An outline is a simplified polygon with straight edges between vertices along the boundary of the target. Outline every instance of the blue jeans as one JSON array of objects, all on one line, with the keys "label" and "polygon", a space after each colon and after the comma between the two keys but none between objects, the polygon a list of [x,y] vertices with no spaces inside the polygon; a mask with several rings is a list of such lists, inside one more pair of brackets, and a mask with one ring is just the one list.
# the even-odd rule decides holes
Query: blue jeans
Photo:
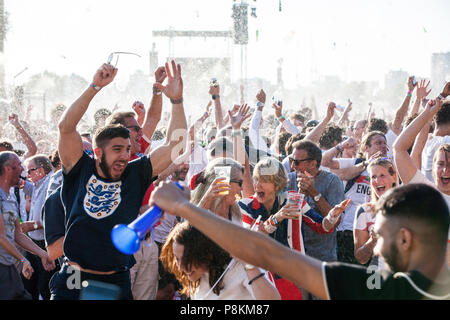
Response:
[{"label": "blue jeans", "polygon": [[109,275],[99,275],[78,271],[73,268],[66,263],[64,263],[60,271],[54,274],[49,283],[51,295],[51,300],[79,300],[81,292],[83,289],[83,282],[87,280],[92,280],[104,283],[114,284],[120,288],[120,300],[133,300],[131,289],[130,273],[129,270]]}]

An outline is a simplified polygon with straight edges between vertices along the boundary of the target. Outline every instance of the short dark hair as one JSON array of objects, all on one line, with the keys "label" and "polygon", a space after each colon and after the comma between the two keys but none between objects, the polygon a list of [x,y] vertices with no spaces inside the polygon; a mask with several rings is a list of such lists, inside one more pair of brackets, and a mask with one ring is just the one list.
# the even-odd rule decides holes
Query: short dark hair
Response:
[{"label": "short dark hair", "polygon": [[56,168],[60,165],[61,161],[59,156],[59,152],[58,149],[56,149],[52,151],[49,157],[49,159],[53,167]]},{"label": "short dark hair", "polygon": [[287,155],[285,147],[289,139],[291,138],[292,134],[288,132],[282,132],[278,138],[279,144],[278,148],[280,155],[284,156],[283,157],[283,158]]},{"label": "short dark hair", "polygon": [[443,125],[450,124],[450,103],[449,101],[445,101],[442,106],[435,115],[434,117],[434,121],[437,127],[438,126]]},{"label": "short dark hair", "polygon": [[386,121],[382,119],[376,118],[372,118],[368,126],[368,132],[375,131],[380,131],[386,134],[388,130],[388,127]]},{"label": "short dark hair", "polygon": [[327,126],[325,130],[321,136],[319,140],[319,144],[320,148],[328,150],[335,146],[335,140],[338,143],[342,142],[342,135],[344,131],[343,129],[335,125],[332,124]]},{"label": "short dark hair", "polygon": [[95,132],[94,139],[93,139],[95,147],[98,147],[103,148],[105,144],[111,140],[112,139],[118,137],[126,139],[130,139],[130,133],[128,129],[124,126],[120,124],[110,124],[100,128]]},{"label": "short dark hair", "polygon": [[303,140],[295,142],[292,146],[293,150],[295,149],[298,150],[305,150],[307,153],[309,158],[313,160],[316,160],[317,164],[316,163],[317,168],[319,168],[321,164],[322,157],[322,153],[319,147],[314,143],[308,140]]},{"label": "short dark hair", "polygon": [[376,207],[377,214],[382,214],[383,216],[401,219],[406,224],[417,226],[423,226],[428,228],[427,239],[424,241],[427,246],[436,246],[444,251],[447,245],[450,220],[449,213],[449,209],[445,200],[440,192],[433,187],[423,184],[412,184],[403,185],[389,190],[378,200]]}]

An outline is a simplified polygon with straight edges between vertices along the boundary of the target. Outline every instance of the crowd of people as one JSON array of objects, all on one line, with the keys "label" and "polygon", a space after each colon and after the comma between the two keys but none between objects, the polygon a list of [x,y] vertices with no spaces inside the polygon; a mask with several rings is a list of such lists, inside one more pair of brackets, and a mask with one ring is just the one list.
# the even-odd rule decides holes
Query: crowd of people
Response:
[{"label": "crowd of people", "polygon": [[[445,85],[438,97],[430,97],[429,81],[406,78],[405,96],[391,123],[370,113],[362,118],[353,117],[351,100],[338,118],[335,102],[329,102],[323,119],[313,119],[312,114],[295,110],[287,117],[282,101],[267,102],[264,88],[255,93],[256,105],[236,104],[229,108],[221,104],[221,86],[215,81],[205,93],[206,108],[201,117],[192,123],[187,123],[183,100],[183,83],[181,66],[172,61],[155,70],[152,98],[147,109],[141,101],[134,102],[128,110],[96,109],[92,125],[85,117],[96,95],[114,80],[118,69],[107,62],[97,70],[90,85],[70,107],[58,105],[53,109],[51,127],[44,128],[30,119],[12,113],[7,120],[16,140],[6,139],[6,131],[1,133],[0,152],[0,299],[73,300],[87,298],[89,286],[97,283],[113,285],[116,299],[137,300],[299,300],[322,299],[450,299],[449,209],[450,205],[450,100],[450,82]],[[158,205],[164,212],[160,221],[141,239],[139,250],[130,256],[115,248],[110,233],[117,224],[130,224],[153,205]],[[272,111],[278,124],[269,136],[264,128],[268,126],[263,109]],[[170,117],[167,123],[162,122],[163,94],[170,102]]]}]

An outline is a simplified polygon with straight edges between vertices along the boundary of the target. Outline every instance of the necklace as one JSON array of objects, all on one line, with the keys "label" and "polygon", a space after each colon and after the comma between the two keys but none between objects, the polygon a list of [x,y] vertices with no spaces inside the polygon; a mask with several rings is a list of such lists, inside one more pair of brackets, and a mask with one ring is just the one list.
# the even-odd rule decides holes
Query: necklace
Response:
[{"label": "necklace", "polygon": [[426,297],[430,299],[437,300],[445,300],[449,298],[450,297],[450,293],[449,293],[446,295],[442,296],[438,296],[430,294],[424,291],[417,286],[407,274],[401,272],[397,272],[399,273],[394,274],[394,278],[405,277],[407,280],[414,289],[421,294]]}]

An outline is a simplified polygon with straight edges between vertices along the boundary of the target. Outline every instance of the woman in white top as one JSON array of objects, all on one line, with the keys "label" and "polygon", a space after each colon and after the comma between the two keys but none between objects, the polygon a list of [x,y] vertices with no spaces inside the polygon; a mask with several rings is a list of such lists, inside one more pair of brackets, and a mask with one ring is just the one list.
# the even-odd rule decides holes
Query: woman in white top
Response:
[{"label": "woman in white top", "polygon": [[264,277],[264,273],[258,268],[252,267],[249,271],[242,263],[231,258],[229,254],[192,226],[186,221],[176,225],[168,237],[162,249],[160,258],[165,268],[170,272],[174,274],[182,286],[181,292],[194,300],[214,300],[279,300],[280,296],[276,288]]},{"label": "woman in white top", "polygon": [[377,238],[373,231],[373,227],[375,222],[375,213],[374,208],[375,204],[382,195],[390,189],[399,185],[396,169],[388,157],[375,159],[369,163],[367,170],[369,174],[371,190],[371,201],[361,205],[356,210],[353,232],[354,236],[354,252],[356,260],[361,264],[365,265],[370,262],[370,265],[376,265],[382,268],[382,262],[377,259],[377,257],[373,257],[373,250],[377,242]]},{"label": "woman in white top", "polygon": [[[399,136],[394,144],[394,157],[399,176],[403,183],[422,183],[431,185],[438,189],[446,201],[450,208],[450,144],[444,144],[439,147],[435,153],[433,160],[432,174],[433,178],[433,183],[428,180],[421,172],[415,163],[412,156],[408,154],[407,150],[413,143],[420,131],[428,126],[435,114],[441,109],[444,104],[449,104],[450,102],[444,102],[442,99],[438,98],[434,100],[430,100],[425,108],[409,126],[405,128]],[[450,266],[450,247],[448,244],[447,249],[447,259]],[[414,153],[416,148],[413,148],[412,154]]]}]

